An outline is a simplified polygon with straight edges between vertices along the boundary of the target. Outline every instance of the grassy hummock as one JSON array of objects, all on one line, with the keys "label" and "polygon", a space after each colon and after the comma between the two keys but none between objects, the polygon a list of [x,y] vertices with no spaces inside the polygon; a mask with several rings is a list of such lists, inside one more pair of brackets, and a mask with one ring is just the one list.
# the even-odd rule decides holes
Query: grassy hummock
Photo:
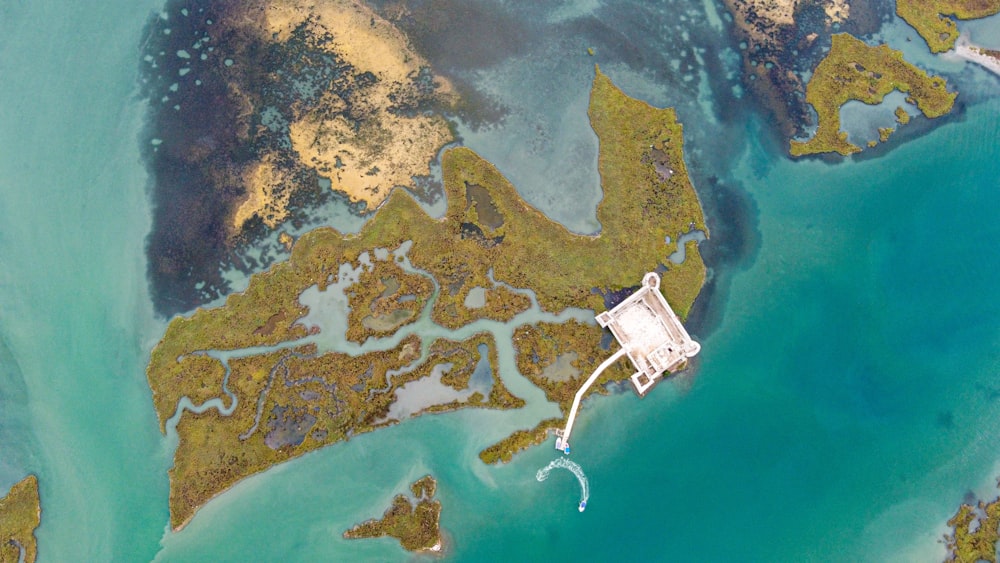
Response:
[{"label": "grassy hummock", "polygon": [[[872,105],[880,103],[886,95],[895,90],[907,93],[923,114],[929,118],[935,118],[950,112],[957,94],[947,90],[945,79],[930,75],[904,60],[901,52],[884,45],[872,47],[846,33],[834,35],[830,52],[817,67],[807,86],[805,100],[814,107],[818,116],[818,127],[814,136],[807,141],[790,141],[791,156],[836,152],[844,156],[861,151],[860,147],[847,141],[847,136],[840,128],[840,109],[848,100],[856,100]],[[900,123],[904,122],[897,112]]]},{"label": "grassy hummock", "polygon": [[[181,528],[200,506],[241,479],[303,453],[396,422],[386,417],[398,387],[429,374],[435,364],[454,364],[445,384],[462,388],[479,358],[478,345],[486,341],[477,335],[463,341],[426,343],[412,333],[387,350],[353,356],[341,353],[321,353],[299,341],[311,332],[300,321],[309,312],[298,297],[312,285],[324,292],[344,263],[359,268],[362,254],[412,243],[407,253],[411,265],[434,279],[437,290],[427,300],[433,322],[454,330],[479,319],[509,320],[531,304],[520,290],[533,290],[542,309],[555,313],[571,306],[603,311],[602,293],[635,286],[646,272],[665,267],[660,288],[678,315],[685,317],[706,278],[701,255],[691,247],[683,264],[668,263],[666,257],[677,249],[677,236],[692,229],[707,230],[698,198],[688,178],[683,155],[683,132],[673,109],[658,109],[624,95],[597,69],[588,116],[601,144],[598,164],[604,195],[596,214],[603,227],[598,235],[575,234],[527,204],[494,166],[467,148],[450,149],[441,158],[447,209],[442,219],[431,218],[407,192],[396,190],[355,236],[324,227],[303,235],[295,243],[289,260],[253,277],[244,293],[230,295],[222,306],[173,319],[152,355],[146,371],[162,430],[185,395],[197,404],[222,395],[226,366],[202,352],[270,346],[272,351],[230,360],[228,388],[238,399],[232,414],[224,417],[212,408],[201,414],[183,413],[177,426],[179,441],[171,476],[171,524]],[[524,404],[504,387],[497,372],[494,342],[489,338],[494,383],[488,398],[474,392],[466,402],[432,406],[421,412],[438,412],[461,407],[518,408]],[[403,280],[387,265],[378,280],[376,301]],[[476,287],[486,290],[485,307],[466,307],[469,292]],[[368,293],[358,300],[361,309],[378,310]],[[601,334],[595,325],[584,330],[588,343]]]},{"label": "grassy hummock", "polygon": [[380,337],[392,335],[401,327],[416,320],[433,292],[433,284],[427,276],[404,271],[391,256],[384,260],[375,259],[370,268],[361,273],[357,282],[348,287],[345,291],[349,299],[348,329],[346,335],[347,340],[360,343],[371,337]]},{"label": "grassy hummock", "polygon": [[25,563],[34,563],[37,557],[37,542],[34,532],[39,525],[41,512],[37,477],[30,475],[14,485],[6,496],[0,499],[0,563],[18,563],[23,550]]},{"label": "grassy hummock", "polygon": [[912,26],[927,43],[932,53],[939,53],[947,51],[954,47],[959,32],[954,18],[962,20],[983,18],[1000,12],[1000,0],[896,0],[896,13],[905,21]]},{"label": "grassy hummock", "polygon": [[440,521],[441,503],[433,498],[436,491],[436,481],[428,474],[412,484],[410,488],[415,498],[415,503],[405,495],[401,494],[395,497],[381,519],[368,520],[344,532],[343,537],[347,539],[361,539],[382,537],[386,536],[396,538],[405,550],[412,551],[441,551]]}]

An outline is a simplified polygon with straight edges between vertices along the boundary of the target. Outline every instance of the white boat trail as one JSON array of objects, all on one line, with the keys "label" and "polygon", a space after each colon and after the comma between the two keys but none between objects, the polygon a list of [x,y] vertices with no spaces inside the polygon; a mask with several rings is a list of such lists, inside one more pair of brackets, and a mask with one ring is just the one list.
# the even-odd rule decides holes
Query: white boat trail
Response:
[{"label": "white boat trail", "polygon": [[577,479],[581,488],[581,497],[578,509],[581,513],[585,510],[589,496],[589,484],[587,478],[580,465],[563,457],[559,457],[551,462],[545,467],[539,470],[536,474],[536,479],[540,482],[544,481],[548,478],[551,471],[556,468],[562,468],[571,472]]}]

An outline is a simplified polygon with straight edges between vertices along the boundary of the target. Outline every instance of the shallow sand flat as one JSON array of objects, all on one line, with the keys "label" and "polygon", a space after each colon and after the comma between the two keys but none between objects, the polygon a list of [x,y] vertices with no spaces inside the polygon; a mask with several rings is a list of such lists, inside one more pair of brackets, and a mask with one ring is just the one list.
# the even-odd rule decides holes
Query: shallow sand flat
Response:
[{"label": "shallow sand flat", "polygon": [[984,53],[982,48],[970,43],[967,37],[962,36],[958,41],[955,47],[953,55],[944,55],[947,56],[952,56],[975,63],[985,68],[995,74],[1000,75],[1000,60],[994,57]]}]

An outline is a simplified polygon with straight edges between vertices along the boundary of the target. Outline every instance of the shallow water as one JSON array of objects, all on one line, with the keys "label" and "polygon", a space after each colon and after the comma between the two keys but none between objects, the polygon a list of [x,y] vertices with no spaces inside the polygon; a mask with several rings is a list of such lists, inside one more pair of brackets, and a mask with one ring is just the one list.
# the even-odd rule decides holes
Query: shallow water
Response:
[{"label": "shallow water", "polygon": [[[90,6],[40,1],[0,5],[0,230],[0,489],[32,471],[40,477],[44,519],[38,533],[42,561],[107,560],[402,560],[408,557],[392,540],[344,541],[341,531],[384,510],[395,494],[429,471],[436,476],[453,559],[556,559],[739,560],[941,560],[941,527],[968,491],[990,495],[998,465],[1000,304],[994,281],[1000,266],[995,211],[1000,205],[1000,113],[995,77],[975,68],[925,55],[897,22],[882,30],[889,43],[950,78],[961,92],[959,111],[930,133],[866,160],[792,162],[774,153],[766,130],[734,102],[721,9],[709,0],[636,5],[620,2],[504,3],[524,28],[536,32],[514,56],[468,73],[514,108],[508,123],[464,136],[467,143],[498,164],[528,199],[575,230],[593,232],[597,200],[596,141],[586,122],[585,99],[595,61],[629,93],[659,105],[676,104],[685,129],[689,165],[706,202],[715,195],[710,175],[747,191],[755,206],[761,247],[718,298],[721,323],[711,335],[694,335],[703,345],[696,372],[662,383],[642,401],[629,392],[586,402],[575,431],[573,460],[585,467],[594,492],[585,514],[567,509],[579,486],[567,478],[537,484],[534,473],[553,459],[551,445],[534,448],[503,467],[485,467],[476,456],[484,446],[557,412],[513,365],[512,325],[481,321],[454,333],[433,327],[425,316],[403,331],[461,339],[485,328],[496,334],[501,377],[529,405],[519,411],[466,411],[417,418],[304,456],[244,481],[206,506],[182,533],[167,532],[167,471],[176,442],[159,434],[143,371],[149,352],[165,327],[151,315],[143,243],[151,218],[138,144],[144,109],[133,101],[142,24],[159,3],[113,2]],[[322,215],[346,232],[361,224],[331,204]],[[981,37],[1000,22],[992,18],[968,27]],[[531,310],[513,324],[555,318]],[[559,318],[592,318],[587,311],[571,311]],[[655,521],[656,533],[629,523]],[[363,349],[392,345],[383,338]]]},{"label": "shallow water", "polygon": [[870,105],[856,100],[850,100],[843,105],[840,110],[841,130],[847,133],[849,142],[864,149],[869,141],[879,141],[880,137],[879,128],[889,128],[896,129],[906,127],[898,123],[894,112],[899,108],[903,108],[911,118],[921,114],[915,106],[906,102],[907,95],[897,90],[888,93],[879,104]]},{"label": "shallow water", "polygon": [[444,363],[434,367],[429,376],[406,384],[395,391],[396,400],[391,405],[386,419],[402,420],[434,405],[445,404],[455,401],[466,401],[473,392],[472,388],[459,391],[442,383],[442,375],[452,368],[454,364]]}]

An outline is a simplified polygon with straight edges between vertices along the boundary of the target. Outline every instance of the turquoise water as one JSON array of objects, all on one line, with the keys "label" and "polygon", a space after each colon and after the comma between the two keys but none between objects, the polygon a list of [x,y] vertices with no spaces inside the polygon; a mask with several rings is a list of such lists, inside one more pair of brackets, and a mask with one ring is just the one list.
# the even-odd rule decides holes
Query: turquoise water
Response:
[{"label": "turquoise water", "polygon": [[[155,553],[166,515],[166,483],[163,472],[169,458],[159,438],[142,369],[150,347],[163,327],[153,322],[146,290],[143,240],[149,228],[149,208],[137,143],[143,109],[133,99],[139,26],[153,5],[130,2],[85,4],[5,3],[0,28],[0,57],[3,79],[0,83],[0,256],[0,336],[7,343],[26,388],[25,433],[0,446],[0,456],[30,448],[30,461],[18,469],[38,474],[45,513],[38,535],[45,561],[108,560],[114,557],[149,558]],[[4,487],[22,476],[10,470],[3,475]],[[0,424],[7,424],[5,408]]]},{"label": "turquoise water", "polygon": [[[733,275],[719,329],[705,336],[697,373],[660,386],[643,401],[629,393],[595,401],[583,411],[575,432],[573,460],[586,470],[591,494],[585,514],[576,510],[580,484],[568,472],[555,472],[542,484],[534,475],[556,455],[550,446],[535,448],[504,467],[483,467],[475,454],[522,422],[523,413],[465,412],[422,418],[305,456],[247,480],[205,507],[182,533],[167,532],[167,474],[173,446],[158,433],[143,370],[149,351],[165,327],[153,317],[146,283],[143,241],[152,220],[138,142],[145,108],[134,97],[142,24],[159,4],[121,1],[86,7],[39,2],[0,6],[0,334],[0,490],[32,471],[40,477],[44,520],[38,531],[42,561],[328,560],[408,558],[392,540],[345,542],[339,534],[352,524],[380,513],[394,495],[427,471],[438,477],[443,523],[454,559],[572,560],[576,559],[741,560],[940,560],[943,525],[967,491],[990,495],[998,467],[1000,304],[995,278],[999,270],[1000,104],[996,79],[971,69],[978,92],[961,116],[874,159],[835,164],[787,161],[757,141],[766,137],[753,118],[732,138],[734,156],[719,173],[742,185],[755,201],[761,245],[750,267]],[[687,113],[692,167],[705,166],[712,124],[698,129],[696,107]],[[613,77],[662,104],[674,94],[654,91],[647,76],[607,63]],[[501,170],[515,162],[497,150]]]}]

